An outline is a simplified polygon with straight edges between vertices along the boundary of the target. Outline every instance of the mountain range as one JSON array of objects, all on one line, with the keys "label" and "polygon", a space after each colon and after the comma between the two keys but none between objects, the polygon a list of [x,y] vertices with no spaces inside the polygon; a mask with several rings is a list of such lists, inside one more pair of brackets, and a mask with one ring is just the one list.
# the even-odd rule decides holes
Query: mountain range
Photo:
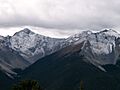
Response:
[{"label": "mountain range", "polygon": [[[120,34],[115,31],[111,29],[107,30],[108,29],[104,30],[98,32],[86,31],[81,32],[67,38],[60,39],[48,37],[41,35],[37,34],[33,32],[27,28],[25,28],[25,29],[15,33],[13,36],[8,36],[6,37],[0,36],[0,71],[2,75],[4,78],[8,78],[11,80],[7,80],[10,82],[23,79],[34,79],[40,81],[40,82],[42,86],[45,90],[79,90],[80,86],[80,82],[83,81],[86,86],[85,85],[86,90],[119,90],[120,84],[119,86],[120,80],[119,82],[120,68],[119,69],[120,61]],[[3,85],[8,85],[9,87],[8,82]]]}]

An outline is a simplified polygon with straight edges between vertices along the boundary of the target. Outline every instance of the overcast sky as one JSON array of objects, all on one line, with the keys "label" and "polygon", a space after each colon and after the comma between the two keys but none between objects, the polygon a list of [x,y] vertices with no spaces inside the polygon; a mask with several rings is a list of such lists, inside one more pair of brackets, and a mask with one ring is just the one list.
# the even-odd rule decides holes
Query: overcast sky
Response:
[{"label": "overcast sky", "polygon": [[66,37],[71,35],[72,34],[79,32],[83,30],[95,30],[97,31],[106,28],[111,28],[117,30],[119,33],[120,27],[120,0],[0,0],[0,34],[3,35],[7,35],[7,34],[11,35],[15,32],[20,30],[25,27],[28,27],[41,34],[54,37]]}]

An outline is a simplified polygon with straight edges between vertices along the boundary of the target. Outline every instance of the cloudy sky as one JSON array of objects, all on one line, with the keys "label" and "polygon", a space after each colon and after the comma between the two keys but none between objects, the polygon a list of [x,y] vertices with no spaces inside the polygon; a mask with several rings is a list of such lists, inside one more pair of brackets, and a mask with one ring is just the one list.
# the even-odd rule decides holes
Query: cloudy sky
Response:
[{"label": "cloudy sky", "polygon": [[111,28],[117,30],[119,33],[120,31],[120,0],[0,0],[0,34],[3,35],[8,35],[6,34],[12,35],[13,33],[22,29],[25,27],[28,27],[34,31],[44,35],[55,37],[66,37],[78,32],[80,32],[83,30],[92,30],[97,31],[106,28]]}]

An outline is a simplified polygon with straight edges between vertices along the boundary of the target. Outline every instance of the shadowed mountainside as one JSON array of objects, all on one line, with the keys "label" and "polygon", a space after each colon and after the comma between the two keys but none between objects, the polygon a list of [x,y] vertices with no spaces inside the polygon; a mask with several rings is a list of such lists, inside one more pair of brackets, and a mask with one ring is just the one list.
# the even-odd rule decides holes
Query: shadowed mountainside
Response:
[{"label": "shadowed mountainside", "polygon": [[[46,90],[80,90],[80,83],[82,80],[85,90],[118,90],[120,89],[119,86],[120,81],[116,80],[114,74],[112,74],[105,72],[101,71],[100,69],[89,63],[85,62],[86,61],[83,55],[81,54],[80,54],[83,43],[79,44],[75,44],[77,45],[67,47],[51,55],[47,56],[44,58],[39,60],[34,64],[29,67],[24,71],[21,74],[21,79],[32,79],[39,80],[39,83],[40,81],[42,87]],[[107,67],[106,68],[107,70]]]}]

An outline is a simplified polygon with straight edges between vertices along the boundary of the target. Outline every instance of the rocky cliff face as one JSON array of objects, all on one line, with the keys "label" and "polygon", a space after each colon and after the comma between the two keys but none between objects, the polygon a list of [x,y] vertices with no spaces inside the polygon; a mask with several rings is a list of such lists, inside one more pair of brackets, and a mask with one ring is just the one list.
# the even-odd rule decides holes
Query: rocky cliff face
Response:
[{"label": "rocky cliff face", "polygon": [[103,65],[110,64],[116,64],[118,57],[120,54],[120,33],[119,35],[116,31],[109,29],[111,30],[105,30],[98,32],[94,33],[91,31],[85,31],[81,33],[79,33],[65,39],[60,39],[52,38],[37,34],[33,32],[26,28],[25,29],[20,31],[21,32],[17,32],[12,36],[8,36],[6,37],[0,36],[0,65],[1,69],[8,72],[9,73],[15,74],[12,69],[18,68],[23,69],[24,69],[35,62],[39,59],[46,56],[51,54],[65,47],[72,45],[73,46],[82,43],[84,43],[82,47],[81,48],[82,51],[79,53],[85,56],[85,61],[92,64],[105,71],[104,68],[100,67]]},{"label": "rocky cliff face", "polygon": [[61,43],[65,40],[63,39],[57,39],[44,36],[37,34],[36,34],[28,29],[25,29],[21,31],[16,33],[9,39],[9,43],[10,43],[9,47],[18,52],[20,52],[18,53],[22,56],[32,64],[33,63],[38,59],[50,54],[56,51],[61,48],[62,48]]},{"label": "rocky cliff face", "polygon": [[25,29],[20,31],[21,32],[17,32],[12,36],[8,36],[6,37],[0,36],[0,64],[1,70],[8,74],[10,77],[10,74],[18,74],[12,70],[14,69],[24,69],[35,62],[39,59],[45,56],[55,52],[56,51],[60,49],[64,46],[65,40],[66,39],[60,39],[52,38],[44,36],[37,34],[26,28]]},{"label": "rocky cliff face", "polygon": [[89,62],[102,69],[101,66],[101,65],[112,64],[116,64],[118,56],[119,56],[120,52],[120,38],[119,38],[120,36],[116,31],[112,30],[105,30],[103,31],[99,31],[101,32],[94,33],[90,31],[85,31],[79,34],[77,34],[73,36],[68,38],[68,41],[73,44],[75,44],[80,43],[84,41],[84,44],[82,48],[82,52],[81,53],[87,58],[87,62]]}]

